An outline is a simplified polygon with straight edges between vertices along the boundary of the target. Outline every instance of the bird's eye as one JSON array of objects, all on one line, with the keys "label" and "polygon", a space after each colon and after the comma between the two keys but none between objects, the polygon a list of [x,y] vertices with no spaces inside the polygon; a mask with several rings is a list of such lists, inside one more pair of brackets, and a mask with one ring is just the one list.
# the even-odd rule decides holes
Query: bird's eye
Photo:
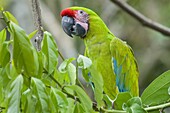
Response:
[{"label": "bird's eye", "polygon": [[79,10],[79,14],[83,14],[83,11],[81,10]]}]

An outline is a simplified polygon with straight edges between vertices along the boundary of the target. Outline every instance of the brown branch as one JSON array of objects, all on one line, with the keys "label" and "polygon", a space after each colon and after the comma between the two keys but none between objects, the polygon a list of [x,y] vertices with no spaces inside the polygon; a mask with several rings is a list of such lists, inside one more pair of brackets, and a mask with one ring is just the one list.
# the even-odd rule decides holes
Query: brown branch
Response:
[{"label": "brown branch", "polygon": [[170,36],[170,28],[167,27],[148,18],[146,17],[135,9],[122,0],[111,0],[111,2],[112,2],[121,8],[126,12],[137,20],[143,25],[154,30],[159,32],[163,34],[163,35]]},{"label": "brown branch", "polygon": [[41,12],[39,2],[38,0],[31,0],[32,5],[32,9],[34,21],[35,26],[38,30],[38,35],[35,39],[36,47],[39,52],[41,49],[41,43],[43,39],[43,34],[42,25],[41,16]]}]

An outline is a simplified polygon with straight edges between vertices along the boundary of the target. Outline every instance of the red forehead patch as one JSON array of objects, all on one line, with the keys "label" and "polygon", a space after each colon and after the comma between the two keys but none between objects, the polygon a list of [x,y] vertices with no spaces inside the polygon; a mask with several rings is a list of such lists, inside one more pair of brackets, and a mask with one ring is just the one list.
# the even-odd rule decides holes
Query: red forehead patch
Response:
[{"label": "red forehead patch", "polygon": [[75,11],[72,10],[68,8],[63,10],[62,10],[60,14],[63,18],[63,16],[75,17]]}]

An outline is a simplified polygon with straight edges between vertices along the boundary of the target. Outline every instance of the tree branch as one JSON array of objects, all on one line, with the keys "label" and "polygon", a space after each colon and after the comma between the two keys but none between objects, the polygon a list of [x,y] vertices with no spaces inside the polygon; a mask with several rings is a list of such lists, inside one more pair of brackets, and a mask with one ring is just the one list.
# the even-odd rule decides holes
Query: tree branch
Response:
[{"label": "tree branch", "polygon": [[153,110],[166,108],[170,106],[170,101],[169,103],[161,104],[162,105],[152,106],[147,108],[143,108],[147,111],[152,111]]},{"label": "tree branch", "polygon": [[134,18],[138,21],[143,25],[154,30],[159,32],[163,34],[163,35],[170,36],[170,28],[167,27],[148,18],[146,17],[135,9],[129,5],[125,2],[122,1],[124,0],[111,0],[111,2],[112,2],[118,6]]},{"label": "tree branch", "polygon": [[101,109],[103,112],[110,113],[128,113],[126,111],[122,110],[108,110],[101,107]]},{"label": "tree branch", "polygon": [[41,43],[43,39],[43,32],[42,28],[41,13],[40,6],[38,0],[31,0],[32,6],[33,17],[35,22],[34,23],[36,27],[38,30],[38,35],[35,39],[36,47],[39,52],[41,49]]},{"label": "tree branch", "polygon": [[[162,109],[166,108],[170,106],[170,101],[169,103],[162,104],[155,106],[153,106],[149,107],[143,109],[146,111],[150,111]],[[114,110],[109,110],[102,108],[100,108],[104,111],[110,113],[128,113],[126,111],[120,110],[116,110],[112,109]]]}]

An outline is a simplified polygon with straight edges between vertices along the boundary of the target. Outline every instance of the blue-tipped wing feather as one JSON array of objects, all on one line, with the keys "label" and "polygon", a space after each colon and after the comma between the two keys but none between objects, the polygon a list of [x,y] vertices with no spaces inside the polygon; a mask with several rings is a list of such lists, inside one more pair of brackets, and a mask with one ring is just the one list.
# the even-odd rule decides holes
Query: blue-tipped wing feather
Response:
[{"label": "blue-tipped wing feather", "polygon": [[114,68],[114,72],[116,76],[116,84],[118,88],[119,92],[123,92],[127,91],[127,90],[125,86],[125,80],[126,74],[122,74],[122,65],[118,66],[116,59],[112,58]]},{"label": "blue-tipped wing feather", "polygon": [[116,79],[116,84],[119,91],[120,92],[124,92],[129,91],[132,95],[133,96],[137,96],[139,95],[138,82],[138,76],[139,76],[137,64],[132,50],[131,49],[125,42],[117,38],[113,38],[111,42],[110,48],[112,56],[113,67],[113,71],[115,75]]}]

